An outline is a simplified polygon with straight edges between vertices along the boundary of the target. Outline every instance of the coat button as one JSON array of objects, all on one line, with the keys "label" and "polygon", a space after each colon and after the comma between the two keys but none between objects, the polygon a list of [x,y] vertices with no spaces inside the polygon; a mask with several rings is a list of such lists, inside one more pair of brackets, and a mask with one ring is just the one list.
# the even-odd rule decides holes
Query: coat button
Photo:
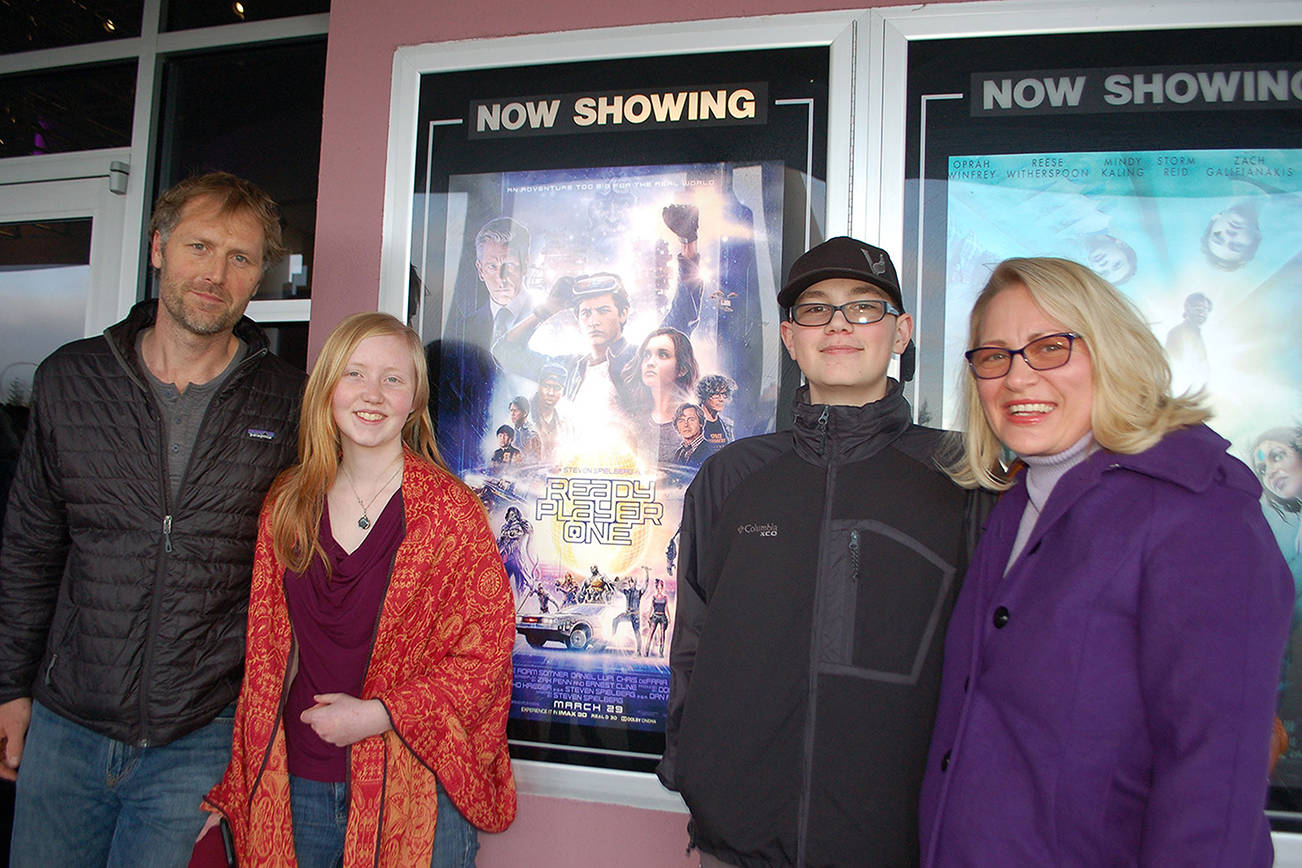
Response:
[{"label": "coat button", "polygon": [[1009,622],[1009,612],[1007,608],[1003,606],[999,606],[994,613],[993,620],[993,624],[997,629],[1001,629]]},{"label": "coat button", "polygon": [[942,759],[940,765],[941,771],[944,772],[948,769],[950,762],[952,750],[947,750]]}]

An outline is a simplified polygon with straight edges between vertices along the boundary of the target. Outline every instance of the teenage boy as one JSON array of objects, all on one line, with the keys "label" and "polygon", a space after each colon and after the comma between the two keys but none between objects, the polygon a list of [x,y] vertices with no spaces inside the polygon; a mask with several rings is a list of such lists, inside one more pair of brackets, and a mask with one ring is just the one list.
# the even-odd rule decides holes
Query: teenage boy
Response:
[{"label": "teenage boy", "polygon": [[704,865],[912,865],[918,863],[917,802],[938,691],[944,630],[975,533],[978,499],[952,484],[935,461],[943,433],[914,425],[900,383],[887,376],[892,354],[899,354],[903,379],[913,375],[912,318],[906,313],[895,269],[885,250],[842,236],[819,244],[796,261],[777,301],[787,311],[780,337],[806,379],[795,398],[794,430],[738,440],[705,461],[686,494],[681,528],[666,751],[657,772],[665,786],[680,791],[691,812],[688,831]]}]

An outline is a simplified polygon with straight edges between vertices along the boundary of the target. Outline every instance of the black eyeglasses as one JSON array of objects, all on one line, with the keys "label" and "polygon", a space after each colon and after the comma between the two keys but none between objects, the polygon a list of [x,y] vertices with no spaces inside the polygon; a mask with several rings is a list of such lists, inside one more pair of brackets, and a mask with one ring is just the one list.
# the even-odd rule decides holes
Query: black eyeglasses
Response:
[{"label": "black eyeglasses", "polygon": [[1018,349],[1010,349],[1005,347],[985,346],[969,350],[964,354],[973,375],[979,379],[996,379],[1006,376],[1011,369],[1013,357],[1020,354],[1028,366],[1037,371],[1052,370],[1066,365],[1070,359],[1074,341],[1082,337],[1074,333],[1056,333],[1039,338]]},{"label": "black eyeglasses", "polygon": [[849,302],[842,305],[834,305],[826,303],[808,303],[795,305],[791,310],[791,320],[799,325],[815,327],[828,325],[837,311],[841,311],[848,324],[865,325],[880,321],[887,315],[899,316],[901,312],[890,303],[880,299],[865,299]]}]

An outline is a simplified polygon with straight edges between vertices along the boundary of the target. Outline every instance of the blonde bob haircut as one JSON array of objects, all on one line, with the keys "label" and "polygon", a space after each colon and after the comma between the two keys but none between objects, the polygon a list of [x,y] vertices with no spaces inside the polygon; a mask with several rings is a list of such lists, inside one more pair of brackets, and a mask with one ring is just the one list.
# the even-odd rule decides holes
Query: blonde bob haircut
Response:
[{"label": "blonde bob haircut", "polygon": [[386,313],[368,312],[347,316],[329,335],[309,377],[303,399],[298,438],[298,462],[280,474],[272,488],[270,518],[272,542],[277,560],[293,572],[303,573],[317,556],[329,565],[317,536],[326,494],[335,481],[341,453],[341,436],[333,417],[331,403],[333,391],[358,345],[370,337],[397,336],[406,342],[415,371],[415,407],[402,427],[401,438],[405,450],[446,470],[446,466],[438,453],[428,409],[430,386],[424,350],[417,334],[397,319]]},{"label": "blonde bob haircut", "polygon": [[[1066,330],[1080,335],[1089,351],[1093,385],[1091,424],[1094,441],[1103,448],[1120,454],[1135,454],[1150,448],[1171,431],[1201,423],[1210,417],[1200,392],[1178,397],[1171,396],[1171,372],[1162,347],[1135,307],[1116,288],[1088,268],[1070,260],[1054,258],[1012,258],[999,264],[978,296],[970,316],[968,347],[980,346],[984,315],[991,300],[1006,288],[1024,286],[1040,308]],[[959,485],[1003,490],[1012,486],[1000,460],[1002,446],[985,416],[973,375],[965,370],[960,388],[965,415],[962,456],[947,469]]]}]

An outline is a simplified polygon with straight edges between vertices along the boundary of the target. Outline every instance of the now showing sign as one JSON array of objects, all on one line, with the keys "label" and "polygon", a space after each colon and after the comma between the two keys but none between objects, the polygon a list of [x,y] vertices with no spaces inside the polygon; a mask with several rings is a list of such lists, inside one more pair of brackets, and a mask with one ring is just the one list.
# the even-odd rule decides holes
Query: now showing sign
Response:
[{"label": "now showing sign", "polygon": [[971,116],[1086,113],[1101,113],[1121,111],[1210,110],[1255,108],[1302,109],[1302,63],[1283,63],[1266,66],[1226,65],[978,73],[971,75],[970,110]]},{"label": "now showing sign", "polygon": [[504,98],[471,101],[468,120],[468,138],[482,138],[644,130],[650,128],[690,125],[709,126],[766,123],[767,83],[713,85],[667,90],[634,90]]}]

